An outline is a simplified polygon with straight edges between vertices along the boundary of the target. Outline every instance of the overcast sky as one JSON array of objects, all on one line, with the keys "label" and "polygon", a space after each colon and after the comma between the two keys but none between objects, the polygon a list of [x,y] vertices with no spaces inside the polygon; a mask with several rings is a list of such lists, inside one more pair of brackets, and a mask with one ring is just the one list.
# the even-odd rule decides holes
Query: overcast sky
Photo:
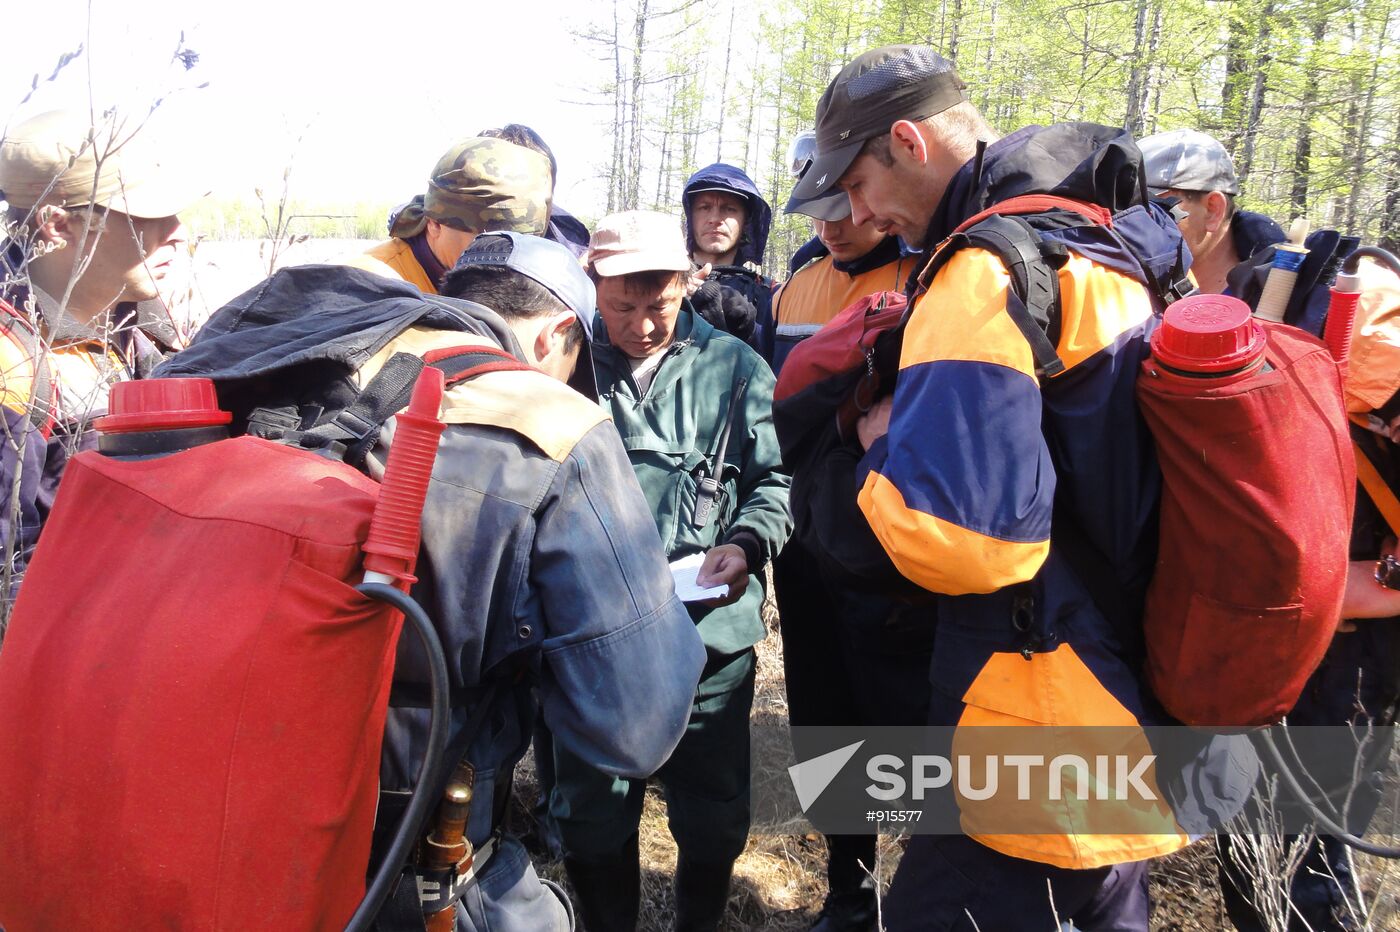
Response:
[{"label": "overcast sky", "polygon": [[[557,201],[575,212],[597,216],[606,194],[594,174],[611,150],[606,135],[607,109],[583,103],[607,73],[570,29],[591,5],[544,0],[430,2],[409,0],[356,5],[300,0],[93,0],[90,25],[87,4],[70,0],[14,0],[5,12],[6,52],[0,59],[0,121],[11,122],[60,105],[88,105],[90,84],[99,107],[118,102],[139,108],[179,87],[208,82],[208,89],[176,91],[161,108],[167,120],[192,128],[191,140],[210,161],[216,197],[250,197],[255,184],[280,192],[282,169],[292,160],[291,196],[324,201],[400,201],[422,191],[433,163],[452,142],[487,127],[515,121],[531,125],[551,144],[560,165]],[[182,33],[200,60],[188,73],[171,59]],[[83,44],[87,50],[51,84],[42,83],[62,54]],[[19,106],[37,72],[42,84],[29,103]]]}]

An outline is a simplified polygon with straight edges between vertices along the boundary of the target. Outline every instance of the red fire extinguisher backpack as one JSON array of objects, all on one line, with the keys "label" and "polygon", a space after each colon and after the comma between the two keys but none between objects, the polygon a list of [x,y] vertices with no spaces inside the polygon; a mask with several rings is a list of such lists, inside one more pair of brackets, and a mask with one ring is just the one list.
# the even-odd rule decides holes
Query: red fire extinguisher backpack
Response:
[{"label": "red fire extinguisher backpack", "polygon": [[1169,306],[1137,385],[1139,405],[1152,430],[1163,475],[1159,557],[1144,612],[1148,683],[1165,707],[1185,723],[1206,726],[1260,726],[1278,722],[1289,712],[1327,649],[1341,615],[1356,478],[1337,361],[1322,341],[1294,327],[1253,319],[1243,300],[1201,294]]},{"label": "red fire extinguisher backpack", "polygon": [[[446,669],[436,646],[433,744],[401,830],[367,896],[366,875],[376,812],[380,748],[397,637],[406,611],[427,643],[436,644],[430,623],[405,592],[417,554],[419,517],[441,430],[438,411],[444,380],[523,365],[499,350],[472,347],[419,358],[396,354],[349,409],[367,423],[400,412],[383,485],[343,462],[333,430],[290,431],[282,443],[247,435],[230,437],[211,382],[203,379],[159,379],[116,386],[112,414],[98,422],[100,450],[79,454],[69,465],[0,650],[0,925],[11,932],[61,928],[111,929],[306,930],[368,928],[432,800],[446,726]],[[400,411],[417,378],[412,405]]]},{"label": "red fire extinguisher backpack", "polygon": [[[1037,232],[1077,224],[1093,227],[1144,270],[1140,279],[1165,311],[1137,384],[1139,406],[1152,432],[1163,477],[1158,561],[1140,611],[1146,648],[1145,675],[1155,695],[1172,717],[1198,727],[1250,728],[1276,723],[1291,709],[1329,644],[1340,617],[1356,482],[1337,362],[1322,340],[1289,325],[1256,324],[1243,301],[1211,295],[1182,296],[1182,288],[1161,286],[1174,277],[1152,272],[1152,258],[1133,247],[1133,213],[1112,214],[1096,206],[1039,195],[1005,201],[968,220],[922,275],[923,281],[962,244],[996,251],[1013,273],[1008,310],[1031,345],[1040,379],[1052,380],[1065,371],[1052,339],[1058,327],[1057,249]],[[1108,573],[1108,562],[1073,525],[1056,518],[1056,540],[1102,610],[1121,613],[1125,604],[1094,582]]]}]

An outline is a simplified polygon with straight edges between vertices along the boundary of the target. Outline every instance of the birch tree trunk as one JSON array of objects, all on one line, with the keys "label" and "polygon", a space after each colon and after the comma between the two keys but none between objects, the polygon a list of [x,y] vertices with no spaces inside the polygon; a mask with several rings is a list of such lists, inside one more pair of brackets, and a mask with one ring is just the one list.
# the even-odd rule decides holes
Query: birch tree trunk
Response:
[{"label": "birch tree trunk", "polygon": [[638,208],[640,201],[640,184],[642,164],[643,62],[648,5],[649,0],[638,0],[634,24],[631,69],[630,128],[630,142],[622,210],[633,210]]},{"label": "birch tree trunk", "polygon": [[1400,254],[1400,107],[1396,107],[1393,112],[1394,125],[1384,179],[1386,193],[1380,226],[1379,245],[1393,253]]},{"label": "birch tree trunk", "polygon": [[1257,39],[1257,54],[1254,60],[1254,76],[1249,101],[1249,108],[1241,134],[1242,140],[1241,149],[1237,162],[1237,173],[1241,183],[1249,175],[1253,167],[1259,127],[1263,112],[1268,89],[1267,78],[1272,59],[1270,44],[1271,25],[1276,0],[1267,0],[1262,12]]},{"label": "birch tree trunk", "polygon": [[1137,0],[1135,18],[1133,47],[1131,55],[1131,68],[1126,93],[1127,97],[1123,127],[1135,136],[1140,135],[1144,120],[1143,111],[1144,87],[1146,79],[1147,62],[1145,54],[1147,26],[1148,0]]},{"label": "birch tree trunk", "polygon": [[717,124],[716,162],[723,161],[724,127],[727,107],[727,99],[729,76],[731,66],[733,45],[735,16],[735,1],[731,0],[729,24],[721,84],[718,101],[719,105],[719,112]]},{"label": "birch tree trunk", "polygon": [[950,33],[947,45],[946,56],[949,60],[956,63],[959,51],[960,37],[960,32],[963,14],[963,5],[962,0],[953,0],[953,17],[950,29]]},{"label": "birch tree trunk", "polygon": [[626,106],[620,38],[620,0],[613,0],[613,20],[612,45],[614,68],[612,137],[613,141],[612,163],[609,180],[607,208],[608,213],[613,213],[621,209],[623,201],[623,180],[625,176],[624,147],[626,120]]},{"label": "birch tree trunk", "polygon": [[[1313,137],[1312,122],[1317,99],[1317,81],[1305,79],[1303,95],[1299,105],[1300,109],[1297,142],[1294,152],[1290,204],[1294,216],[1304,215],[1307,211]],[[1316,74],[1321,61],[1322,45],[1328,23],[1326,7],[1319,2],[1313,9],[1310,21],[1312,45],[1308,52],[1309,74]]]}]

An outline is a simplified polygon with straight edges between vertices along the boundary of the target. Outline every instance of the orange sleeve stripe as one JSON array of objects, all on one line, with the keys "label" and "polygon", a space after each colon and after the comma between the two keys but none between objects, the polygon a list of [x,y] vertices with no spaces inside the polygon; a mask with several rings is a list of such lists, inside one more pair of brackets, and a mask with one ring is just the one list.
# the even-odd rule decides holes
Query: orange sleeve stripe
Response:
[{"label": "orange sleeve stripe", "polygon": [[906,330],[901,356],[901,369],[933,361],[950,360],[986,363],[1010,368],[1034,378],[1035,366],[1030,346],[1005,309],[1010,277],[995,255],[985,250],[969,248],[958,252],[937,275],[929,291],[919,298]]},{"label": "orange sleeve stripe", "polygon": [[1141,327],[1154,313],[1151,301],[1142,285],[1122,273],[1099,266],[1083,256],[1071,253],[1066,264],[1059,272],[1061,299],[1061,329],[1058,353],[1068,370],[1117,342],[1124,333]]},{"label": "orange sleeve stripe", "polygon": [[909,507],[896,486],[878,472],[870,472],[857,500],[878,540],[902,575],[931,592],[953,595],[993,592],[1006,586],[1032,579],[1049,555],[1049,541],[1013,542],[987,536]]}]

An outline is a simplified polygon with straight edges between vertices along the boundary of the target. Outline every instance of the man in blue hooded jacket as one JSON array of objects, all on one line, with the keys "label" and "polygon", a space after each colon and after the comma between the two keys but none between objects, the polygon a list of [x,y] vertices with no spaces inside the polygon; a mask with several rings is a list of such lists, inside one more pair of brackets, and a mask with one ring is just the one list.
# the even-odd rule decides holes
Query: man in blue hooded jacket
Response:
[{"label": "man in blue hooded jacket", "polygon": [[766,348],[772,341],[771,306],[774,281],[762,274],[761,268],[771,223],[771,208],[748,175],[741,169],[725,163],[716,163],[696,171],[687,181],[682,197],[686,226],[686,245],[695,264],[711,267],[706,284],[691,300],[706,322],[750,344],[768,359],[772,355]]}]

